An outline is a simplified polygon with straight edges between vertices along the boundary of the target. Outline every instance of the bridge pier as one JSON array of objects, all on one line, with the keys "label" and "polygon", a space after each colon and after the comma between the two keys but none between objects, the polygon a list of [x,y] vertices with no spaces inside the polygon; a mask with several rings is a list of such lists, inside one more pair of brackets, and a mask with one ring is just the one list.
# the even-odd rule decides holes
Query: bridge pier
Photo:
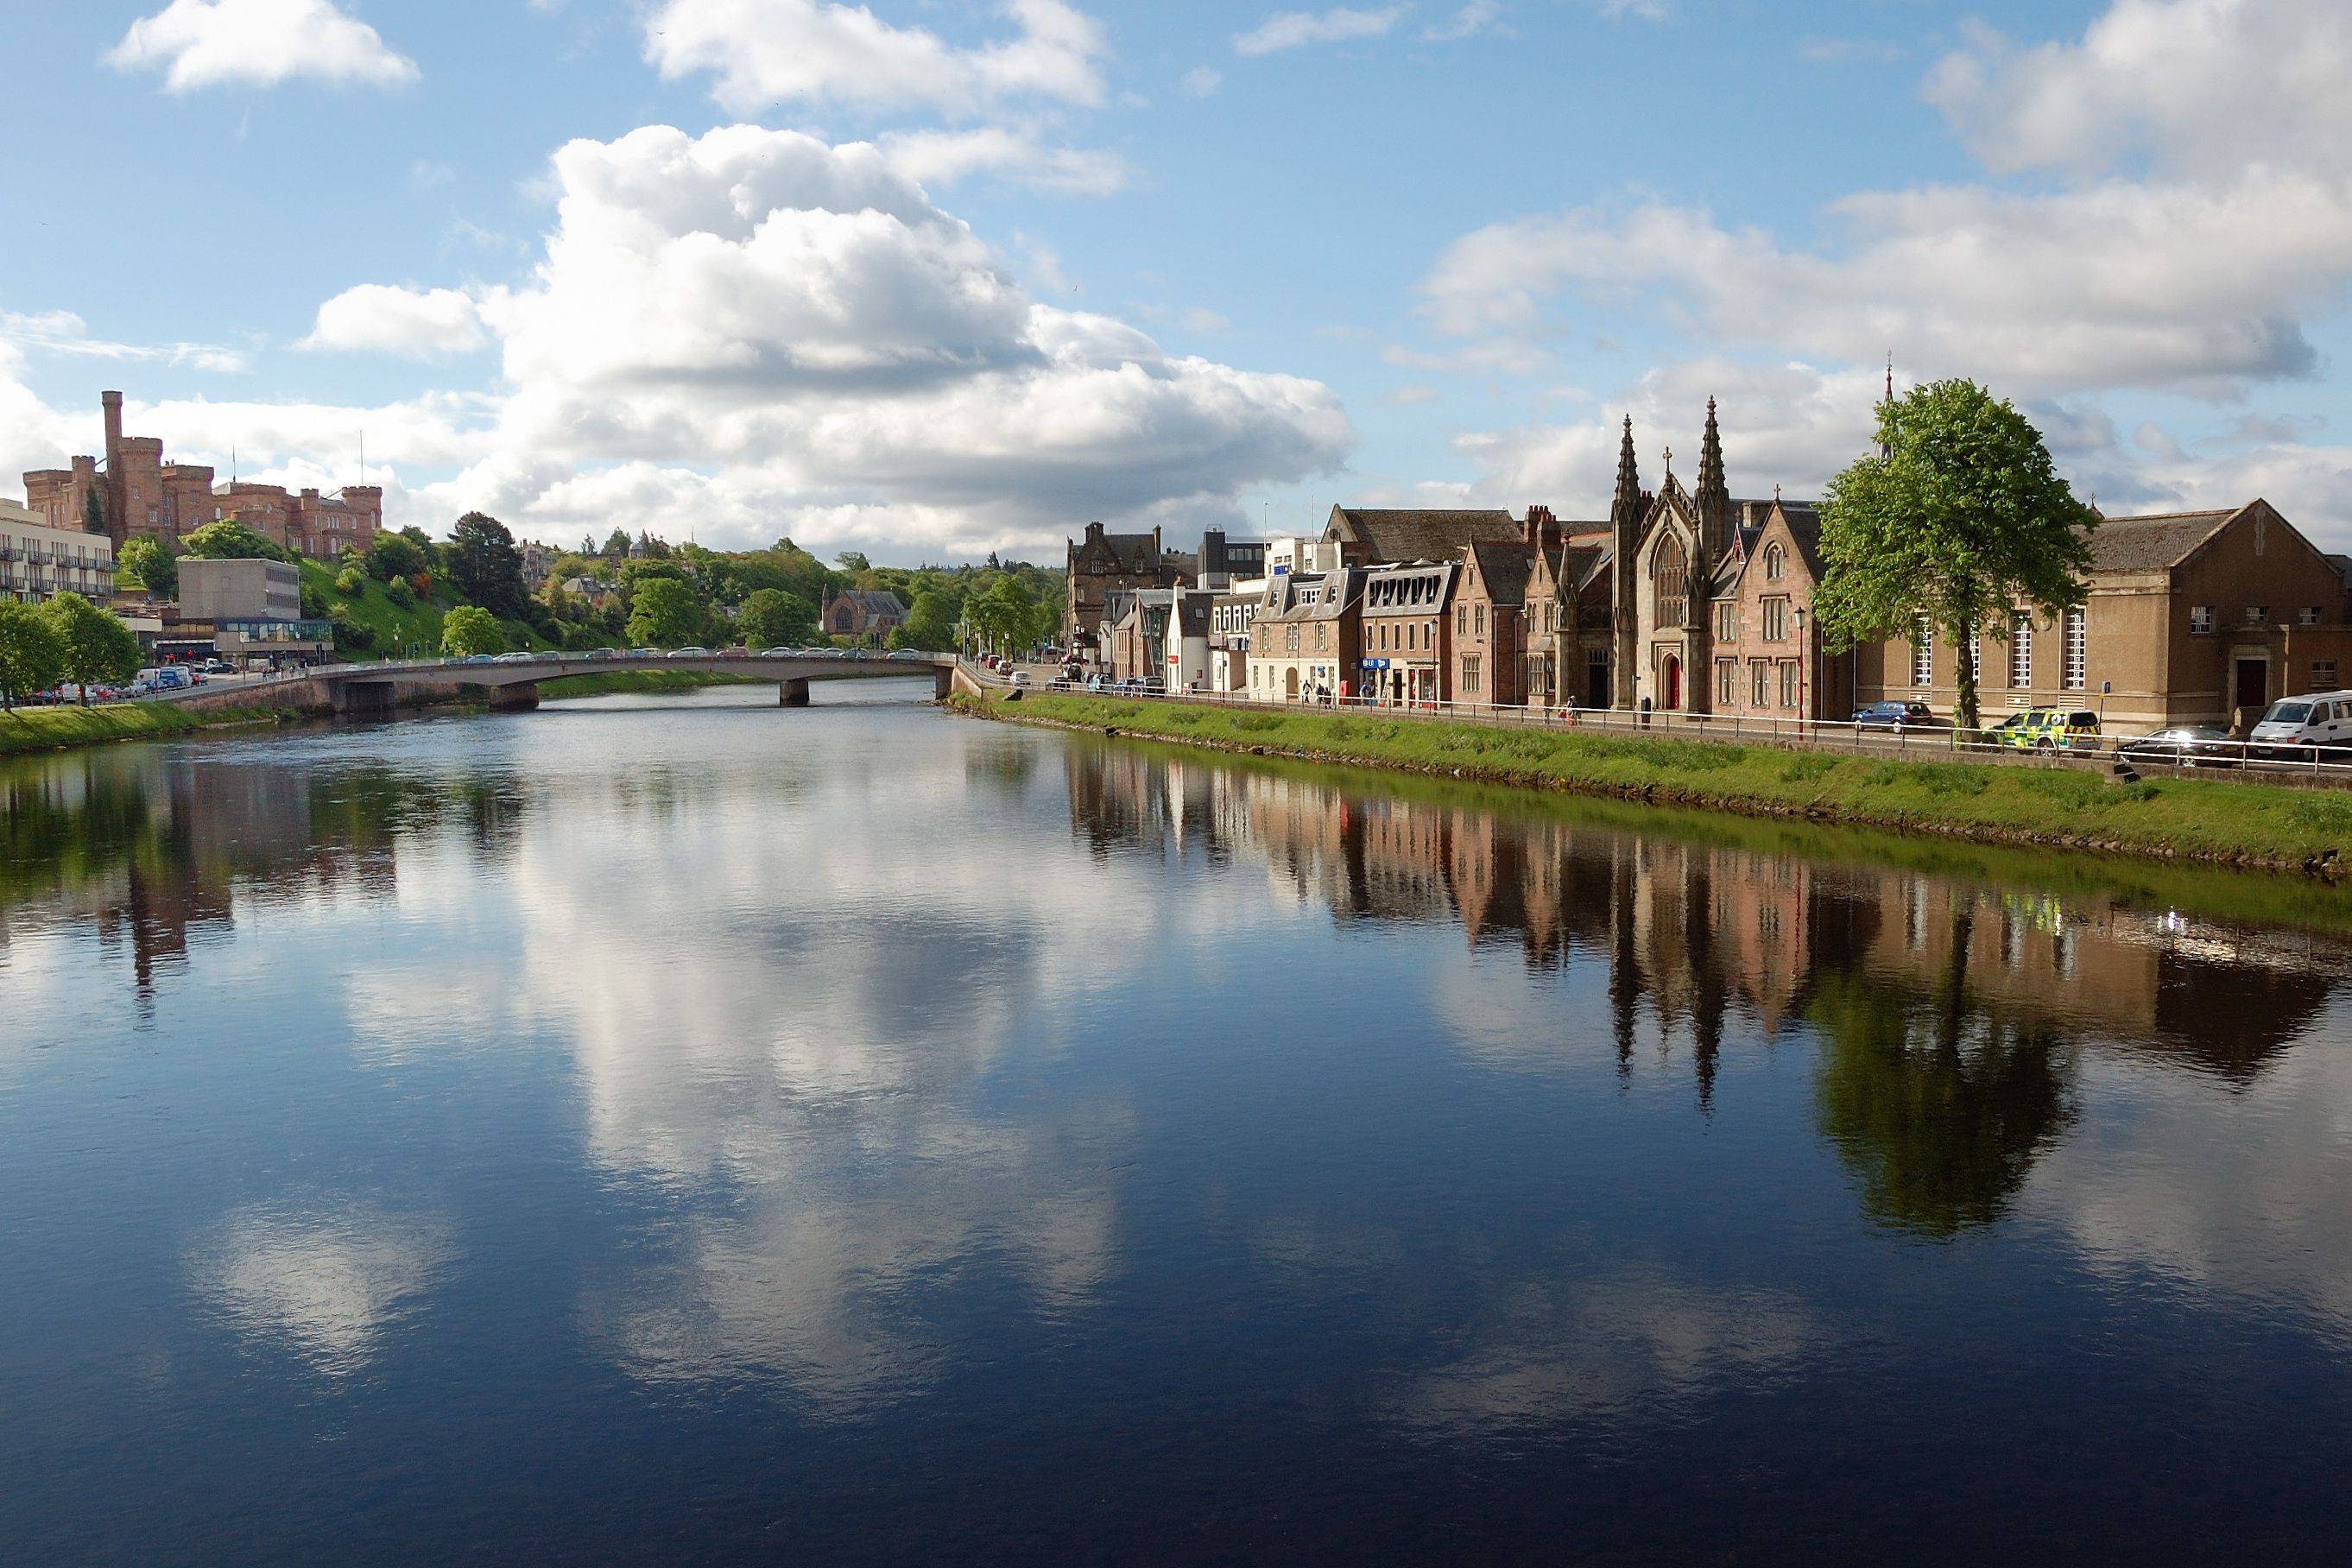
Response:
[{"label": "bridge pier", "polygon": [[536,682],[524,682],[488,689],[488,706],[492,711],[529,711],[536,710],[541,704],[541,694]]},{"label": "bridge pier", "polygon": [[331,704],[332,711],[339,717],[379,717],[393,713],[396,704],[396,689],[391,683],[372,681],[343,681],[333,684]]},{"label": "bridge pier", "polygon": [[934,667],[935,700],[944,701],[952,695],[954,690],[956,671],[953,667]]},{"label": "bridge pier", "polygon": [[804,677],[781,682],[779,688],[779,706],[785,708],[802,708],[809,706],[812,700],[809,680]]}]

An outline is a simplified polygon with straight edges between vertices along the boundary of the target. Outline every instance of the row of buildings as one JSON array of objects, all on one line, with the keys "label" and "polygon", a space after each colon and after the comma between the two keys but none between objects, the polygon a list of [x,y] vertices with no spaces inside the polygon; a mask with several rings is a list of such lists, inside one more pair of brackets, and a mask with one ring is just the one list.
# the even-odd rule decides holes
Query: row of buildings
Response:
[{"label": "row of buildings", "polygon": [[1404,706],[1443,702],[1841,721],[1865,702],[1916,700],[1948,717],[1957,704],[1962,658],[1969,659],[1987,713],[2033,707],[2084,708],[2116,727],[2209,721],[2243,727],[2278,697],[2341,688],[2352,647],[2352,559],[2322,552],[2264,500],[2210,510],[2105,519],[2094,533],[2085,603],[2052,620],[2020,606],[1956,645],[1923,625],[1915,635],[1831,655],[1812,610],[1823,574],[1820,509],[1811,501],[1736,498],[1726,477],[1717,410],[1708,403],[1696,478],[1686,486],[1667,463],[1654,489],[1643,480],[1629,418],[1605,516],[1565,521],[1539,504],[1526,510],[1333,509],[1319,537],[1239,543],[1211,533],[1198,558],[1164,551],[1158,534],[1108,534],[1097,522],[1070,544],[1066,641],[1073,655],[1110,675],[1275,701],[1363,700]]},{"label": "row of buildings", "polygon": [[77,535],[102,533],[117,550],[131,538],[149,537],[171,544],[209,523],[234,519],[293,553],[330,561],[347,549],[367,551],[383,524],[383,489],[359,484],[331,493],[235,480],[221,485],[211,466],[166,461],[161,439],[124,435],[121,393],[102,393],[104,453],[72,457],[68,467],[25,473],[26,508],[43,527]]}]

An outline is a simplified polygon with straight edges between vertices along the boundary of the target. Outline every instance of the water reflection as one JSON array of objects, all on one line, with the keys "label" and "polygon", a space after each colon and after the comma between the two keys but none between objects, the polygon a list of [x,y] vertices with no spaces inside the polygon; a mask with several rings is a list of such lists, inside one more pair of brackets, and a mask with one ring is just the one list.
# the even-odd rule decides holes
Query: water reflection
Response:
[{"label": "water reflection", "polygon": [[[2326,900],[2264,914],[2258,883],[2200,886],[1804,833],[1084,742],[908,710],[779,710],[727,699],[99,752],[0,771],[0,974],[15,1026],[0,1043],[0,1233],[10,1237],[0,1402],[126,1476],[210,1472],[224,1517],[278,1520],[319,1549],[359,1517],[427,1556],[612,1498],[740,1550],[792,1513],[807,1556],[854,1554],[887,1513],[908,1556],[992,1541],[1045,1557],[1159,1534],[1086,1531],[1143,1504],[1240,1543],[1301,1519],[1360,1521],[1370,1547],[1489,1545],[1498,1519],[1654,1557],[1685,1520],[1790,1521],[1789,1542],[1835,1546],[1858,1497],[1975,1536],[2058,1477],[2086,1497],[2158,1476],[2182,1502],[2266,1431],[2334,1443],[2352,1402],[2352,1068],[2342,995],[2352,928]],[[101,1545],[131,1556],[207,1504],[118,1482]],[[59,1479],[28,1541],[57,1548],[97,1489],[23,1444],[0,1458]],[[434,1498],[388,1525],[378,1489],[304,1482],[330,1438],[358,1477],[399,1471]],[[615,1555],[614,1519],[533,1546]],[[2115,1436],[2193,1430],[2196,1464]],[[2269,1449],[2266,1484],[2325,1472]],[[605,1435],[557,1453],[548,1429]]]}]

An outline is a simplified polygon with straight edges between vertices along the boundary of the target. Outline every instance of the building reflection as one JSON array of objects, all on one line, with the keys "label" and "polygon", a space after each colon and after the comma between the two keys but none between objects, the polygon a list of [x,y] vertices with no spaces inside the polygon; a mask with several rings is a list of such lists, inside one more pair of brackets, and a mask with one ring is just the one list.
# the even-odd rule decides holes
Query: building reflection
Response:
[{"label": "building reflection", "polygon": [[[1066,753],[1074,831],[1100,856],[1130,853],[1262,866],[1277,893],[1347,922],[1454,923],[1475,953],[1517,951],[1530,973],[1552,975],[1583,963],[1605,970],[1610,1043],[1623,1075],[1642,1041],[1685,1058],[1698,1106],[1715,1110],[1727,1037],[1769,1044],[1793,1030],[1817,1044],[1816,1125],[1854,1174],[1871,1215],[1886,1224],[1938,1237],[1994,1220],[2074,1117],[2072,1086],[2085,1050],[2189,1072],[2231,1090],[2249,1086],[2309,1030],[2352,963],[2352,944],[2336,937],[2197,919],[2120,892],[2064,894],[1785,852],[1777,829],[1732,825],[1716,836],[1645,823],[1640,833],[1558,802],[1517,814],[1412,795],[1360,793],[1305,770],[1236,768],[1135,750],[1072,748]],[[1560,1016],[1561,1034],[1591,1034],[1588,1019]]]}]

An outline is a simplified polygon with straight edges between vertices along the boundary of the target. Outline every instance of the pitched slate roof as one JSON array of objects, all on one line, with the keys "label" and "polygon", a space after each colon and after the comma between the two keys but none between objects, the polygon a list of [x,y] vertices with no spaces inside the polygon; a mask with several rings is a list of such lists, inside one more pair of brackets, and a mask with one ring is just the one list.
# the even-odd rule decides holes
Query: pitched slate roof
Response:
[{"label": "pitched slate roof", "polygon": [[2166,570],[2176,564],[2245,509],[2236,509],[2105,519],[2090,536],[2093,572],[2116,573]]},{"label": "pitched slate roof", "polygon": [[866,616],[904,617],[908,607],[894,591],[844,590],[834,602],[836,605],[845,600],[856,605]]},{"label": "pitched slate roof", "polygon": [[1523,525],[1505,510],[1435,510],[1334,508],[1325,536],[1359,547],[1374,563],[1405,563],[1458,558],[1467,544],[1523,537]]},{"label": "pitched slate roof", "polygon": [[1488,597],[1500,605],[1517,605],[1525,603],[1527,585],[1534,566],[1534,549],[1523,542],[1474,542],[1469,548]]}]

